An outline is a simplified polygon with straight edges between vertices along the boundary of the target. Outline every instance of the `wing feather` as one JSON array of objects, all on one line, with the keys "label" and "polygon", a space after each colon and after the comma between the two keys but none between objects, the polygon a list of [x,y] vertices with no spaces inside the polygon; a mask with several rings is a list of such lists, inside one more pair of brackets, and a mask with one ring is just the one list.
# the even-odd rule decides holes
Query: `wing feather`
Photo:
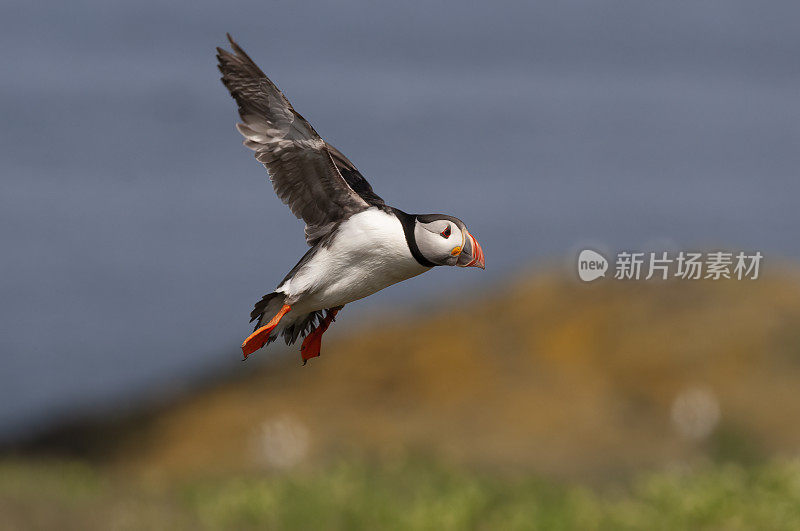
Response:
[{"label": "wing feather", "polygon": [[350,187],[333,158],[329,147],[306,120],[295,111],[288,100],[228,34],[233,53],[217,47],[219,68],[223,75],[222,81],[236,101],[242,122],[236,126],[245,139],[243,144],[254,152],[255,158],[266,167],[276,193],[295,215],[306,222],[306,239],[309,245],[313,245],[328,234],[340,222],[355,213],[369,208],[370,204]]}]

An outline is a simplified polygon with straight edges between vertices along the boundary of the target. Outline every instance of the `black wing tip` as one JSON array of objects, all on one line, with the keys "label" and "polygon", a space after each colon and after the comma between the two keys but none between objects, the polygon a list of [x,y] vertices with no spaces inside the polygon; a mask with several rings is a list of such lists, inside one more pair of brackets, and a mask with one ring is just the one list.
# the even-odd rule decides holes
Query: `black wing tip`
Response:
[{"label": "black wing tip", "polygon": [[[224,58],[230,57],[234,57],[236,56],[226,49],[220,46],[216,47],[217,57],[220,61]],[[237,49],[241,50],[236,43],[231,34],[226,32],[226,37],[235,53]]]},{"label": "black wing tip", "polygon": [[223,48],[218,46],[216,49],[217,66],[222,73],[225,73],[224,69],[228,67],[236,58],[231,52]]},{"label": "black wing tip", "polygon": [[230,54],[230,52],[226,52],[230,55],[234,55],[238,58],[249,62],[255,64],[252,60],[248,55],[239,45],[233,38],[230,33],[226,33],[226,36],[232,49],[235,54]]},{"label": "black wing tip", "polygon": [[[232,36],[229,32],[226,32],[226,37],[232,49],[236,51],[238,47],[240,49],[238,45]],[[231,53],[226,50],[222,49],[221,47],[217,47],[218,52],[219,51],[223,51],[226,53],[230,54]]]},{"label": "black wing tip", "polygon": [[226,33],[226,36],[229,43],[232,49],[237,56],[242,55],[246,55],[233,38],[230,33]]},{"label": "black wing tip", "polygon": [[231,46],[233,53],[227,49],[226,49],[221,46],[216,46],[216,56],[219,62],[220,67],[226,63],[232,60],[240,59],[239,54],[242,50],[236,43],[230,34],[231,33],[226,33],[226,36]]},{"label": "black wing tip", "polygon": [[218,66],[224,75],[226,69],[235,69],[245,71],[251,76],[266,77],[259,67],[239,45],[233,38],[230,33],[225,34],[231,46],[232,52],[220,47],[216,47],[217,52]]}]

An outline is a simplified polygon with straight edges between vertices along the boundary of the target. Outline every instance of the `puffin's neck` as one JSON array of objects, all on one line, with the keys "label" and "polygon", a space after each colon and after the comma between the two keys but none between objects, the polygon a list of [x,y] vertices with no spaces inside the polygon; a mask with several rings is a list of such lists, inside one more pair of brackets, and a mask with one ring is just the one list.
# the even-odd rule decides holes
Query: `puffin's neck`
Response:
[{"label": "puffin's neck", "polygon": [[415,229],[416,217],[395,208],[391,208],[396,217],[400,220],[408,247],[412,255],[417,262],[424,267],[434,267],[437,265],[423,256],[417,244],[414,229]]}]

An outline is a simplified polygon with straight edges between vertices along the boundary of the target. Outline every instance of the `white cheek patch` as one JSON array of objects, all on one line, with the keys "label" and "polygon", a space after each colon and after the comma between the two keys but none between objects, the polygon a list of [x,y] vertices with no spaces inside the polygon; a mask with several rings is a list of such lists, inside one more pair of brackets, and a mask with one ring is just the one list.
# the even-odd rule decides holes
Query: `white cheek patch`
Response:
[{"label": "white cheek patch", "polygon": [[[455,224],[446,220],[438,220],[430,223],[418,223],[415,230],[416,243],[422,255],[427,259],[440,265],[453,265],[462,253],[466,244],[466,234]],[[451,234],[446,238],[442,233],[449,228]]]}]

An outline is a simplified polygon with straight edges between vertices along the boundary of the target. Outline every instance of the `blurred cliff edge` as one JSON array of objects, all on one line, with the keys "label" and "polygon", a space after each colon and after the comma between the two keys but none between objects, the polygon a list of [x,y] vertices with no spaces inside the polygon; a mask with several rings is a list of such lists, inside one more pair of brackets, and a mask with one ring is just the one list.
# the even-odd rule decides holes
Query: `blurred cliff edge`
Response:
[{"label": "blurred cliff edge", "polygon": [[295,356],[276,364],[242,364],[241,374],[156,409],[124,418],[62,428],[10,449],[6,458],[16,464],[76,459],[114,475],[151,481],[314,470],[345,460],[388,463],[420,458],[460,469],[517,477],[528,474],[562,483],[596,485],[650,471],[734,464],[745,467],[794,458],[800,444],[800,275],[794,268],[772,268],[755,281],[618,281],[606,278],[587,285],[559,271],[538,271],[512,279],[467,301],[462,297],[401,315],[388,313],[326,338],[323,355],[302,368]]}]

